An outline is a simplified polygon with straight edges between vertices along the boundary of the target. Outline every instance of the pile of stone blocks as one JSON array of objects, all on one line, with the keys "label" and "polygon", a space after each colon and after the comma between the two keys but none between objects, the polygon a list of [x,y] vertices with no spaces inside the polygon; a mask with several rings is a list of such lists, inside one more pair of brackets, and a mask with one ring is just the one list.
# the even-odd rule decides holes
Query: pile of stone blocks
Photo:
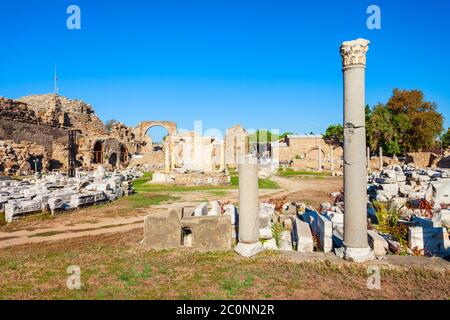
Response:
[{"label": "pile of stone blocks", "polygon": [[[449,254],[450,246],[449,235],[447,231],[450,226],[450,210],[446,209],[450,206],[450,171],[443,169],[418,169],[411,165],[400,166],[396,165],[385,169],[379,173],[372,173],[368,179],[369,183],[368,192],[371,199],[385,203],[391,208],[398,210],[404,220],[400,222],[409,225],[409,250],[422,253],[426,255],[436,255],[445,256]],[[377,253],[385,252],[386,244],[373,233],[369,235],[369,242],[374,244],[374,250],[378,238]],[[389,248],[396,243],[387,235],[381,235],[387,241]],[[425,199],[432,209],[423,209],[419,205]]]},{"label": "pile of stone blocks", "polygon": [[95,172],[81,172],[80,170],[74,178],[70,178],[60,173],[52,173],[23,180],[0,180],[0,213],[4,213],[6,222],[10,222],[24,215],[48,211],[53,215],[68,210],[80,208],[100,203],[110,202],[133,193],[132,182],[134,178],[139,177],[141,173],[133,170],[129,170],[122,172],[114,172],[107,175],[101,165]]}]

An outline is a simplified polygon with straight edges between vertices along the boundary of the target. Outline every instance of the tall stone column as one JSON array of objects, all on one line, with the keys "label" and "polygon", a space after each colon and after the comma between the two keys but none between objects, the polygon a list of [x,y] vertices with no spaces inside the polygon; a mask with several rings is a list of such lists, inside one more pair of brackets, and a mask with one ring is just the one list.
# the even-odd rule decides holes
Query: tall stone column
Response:
[{"label": "tall stone column", "polygon": [[264,249],[259,240],[259,208],[258,185],[258,166],[256,157],[252,156],[246,156],[238,166],[239,168],[239,202],[238,229],[239,241],[235,249],[236,252],[243,256],[248,257],[255,255],[264,250]]},{"label": "tall stone column", "polygon": [[330,169],[332,176],[334,172],[334,165],[333,152],[333,148],[331,144],[330,145]]},{"label": "tall stone column", "polygon": [[223,139],[220,148],[220,171],[226,170],[225,169],[225,139]]},{"label": "tall stone column", "polygon": [[344,240],[343,247],[336,250],[336,254],[350,261],[364,262],[374,258],[373,253],[368,245],[367,224],[367,185],[366,156],[365,119],[365,75],[366,57],[369,41],[362,39],[344,42],[340,49],[343,65],[344,91],[344,204],[345,208],[344,221]]},{"label": "tall stone column", "polygon": [[320,143],[318,146],[318,171],[321,172],[322,170],[322,149]]},{"label": "tall stone column", "polygon": [[170,166],[172,172],[175,168],[175,148],[172,136],[170,136]]},{"label": "tall stone column", "polygon": [[166,142],[165,145],[165,172],[168,173],[170,172],[170,156],[169,143]]},{"label": "tall stone column", "polygon": [[382,171],[383,169],[383,151],[382,147],[379,147],[379,170]]}]

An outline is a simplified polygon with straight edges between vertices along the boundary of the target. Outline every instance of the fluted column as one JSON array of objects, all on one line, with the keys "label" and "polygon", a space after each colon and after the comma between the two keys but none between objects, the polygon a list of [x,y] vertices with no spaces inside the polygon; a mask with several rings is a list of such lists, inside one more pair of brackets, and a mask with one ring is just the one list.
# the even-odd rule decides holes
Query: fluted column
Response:
[{"label": "fluted column", "polygon": [[344,247],[336,250],[337,254],[348,260],[362,262],[372,259],[373,255],[368,245],[367,224],[367,192],[366,149],[365,112],[365,79],[366,57],[369,41],[362,39],[358,39],[353,41],[345,42],[341,45],[340,52],[342,57],[344,85],[344,204],[345,208],[344,223]]}]

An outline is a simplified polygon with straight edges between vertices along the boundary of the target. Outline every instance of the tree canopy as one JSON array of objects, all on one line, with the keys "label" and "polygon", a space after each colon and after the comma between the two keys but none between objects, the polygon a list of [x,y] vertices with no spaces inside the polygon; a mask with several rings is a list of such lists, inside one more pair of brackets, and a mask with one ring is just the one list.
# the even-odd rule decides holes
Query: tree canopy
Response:
[{"label": "tree canopy", "polygon": [[[371,108],[366,105],[366,132],[367,144],[373,150],[377,150],[381,146],[386,154],[402,154],[400,153],[423,151],[432,148],[443,129],[443,115],[437,111],[437,105],[432,102],[426,101],[423,92],[419,90],[406,90],[394,89],[392,95],[386,104],[380,103]],[[337,129],[335,125],[331,125],[327,130],[325,137],[331,142],[337,140],[332,138]],[[450,132],[447,132],[446,140],[450,146]]]},{"label": "tree canopy", "polygon": [[344,137],[343,131],[343,127],[340,123],[335,125],[331,125],[327,128],[325,133],[323,137],[327,142],[328,143],[334,145],[342,145]]}]

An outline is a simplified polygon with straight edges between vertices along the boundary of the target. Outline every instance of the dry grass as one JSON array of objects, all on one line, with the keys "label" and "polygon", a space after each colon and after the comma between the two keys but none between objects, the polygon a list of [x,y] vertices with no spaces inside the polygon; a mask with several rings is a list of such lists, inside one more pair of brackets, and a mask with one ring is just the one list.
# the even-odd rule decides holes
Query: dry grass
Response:
[{"label": "dry grass", "polygon": [[[421,269],[399,270],[382,270],[382,290],[368,290],[366,286],[366,268],[356,265],[336,265],[326,262],[295,263],[276,253],[266,252],[252,259],[244,259],[231,252],[219,253],[197,253],[189,251],[145,251],[138,244],[142,236],[142,229],[138,228],[129,232],[86,237],[50,243],[36,244],[3,249],[0,253],[0,299],[7,299],[448,299],[450,295],[450,272],[440,272]],[[80,265],[82,286],[81,290],[67,290],[66,285],[66,268],[71,265]]]}]

